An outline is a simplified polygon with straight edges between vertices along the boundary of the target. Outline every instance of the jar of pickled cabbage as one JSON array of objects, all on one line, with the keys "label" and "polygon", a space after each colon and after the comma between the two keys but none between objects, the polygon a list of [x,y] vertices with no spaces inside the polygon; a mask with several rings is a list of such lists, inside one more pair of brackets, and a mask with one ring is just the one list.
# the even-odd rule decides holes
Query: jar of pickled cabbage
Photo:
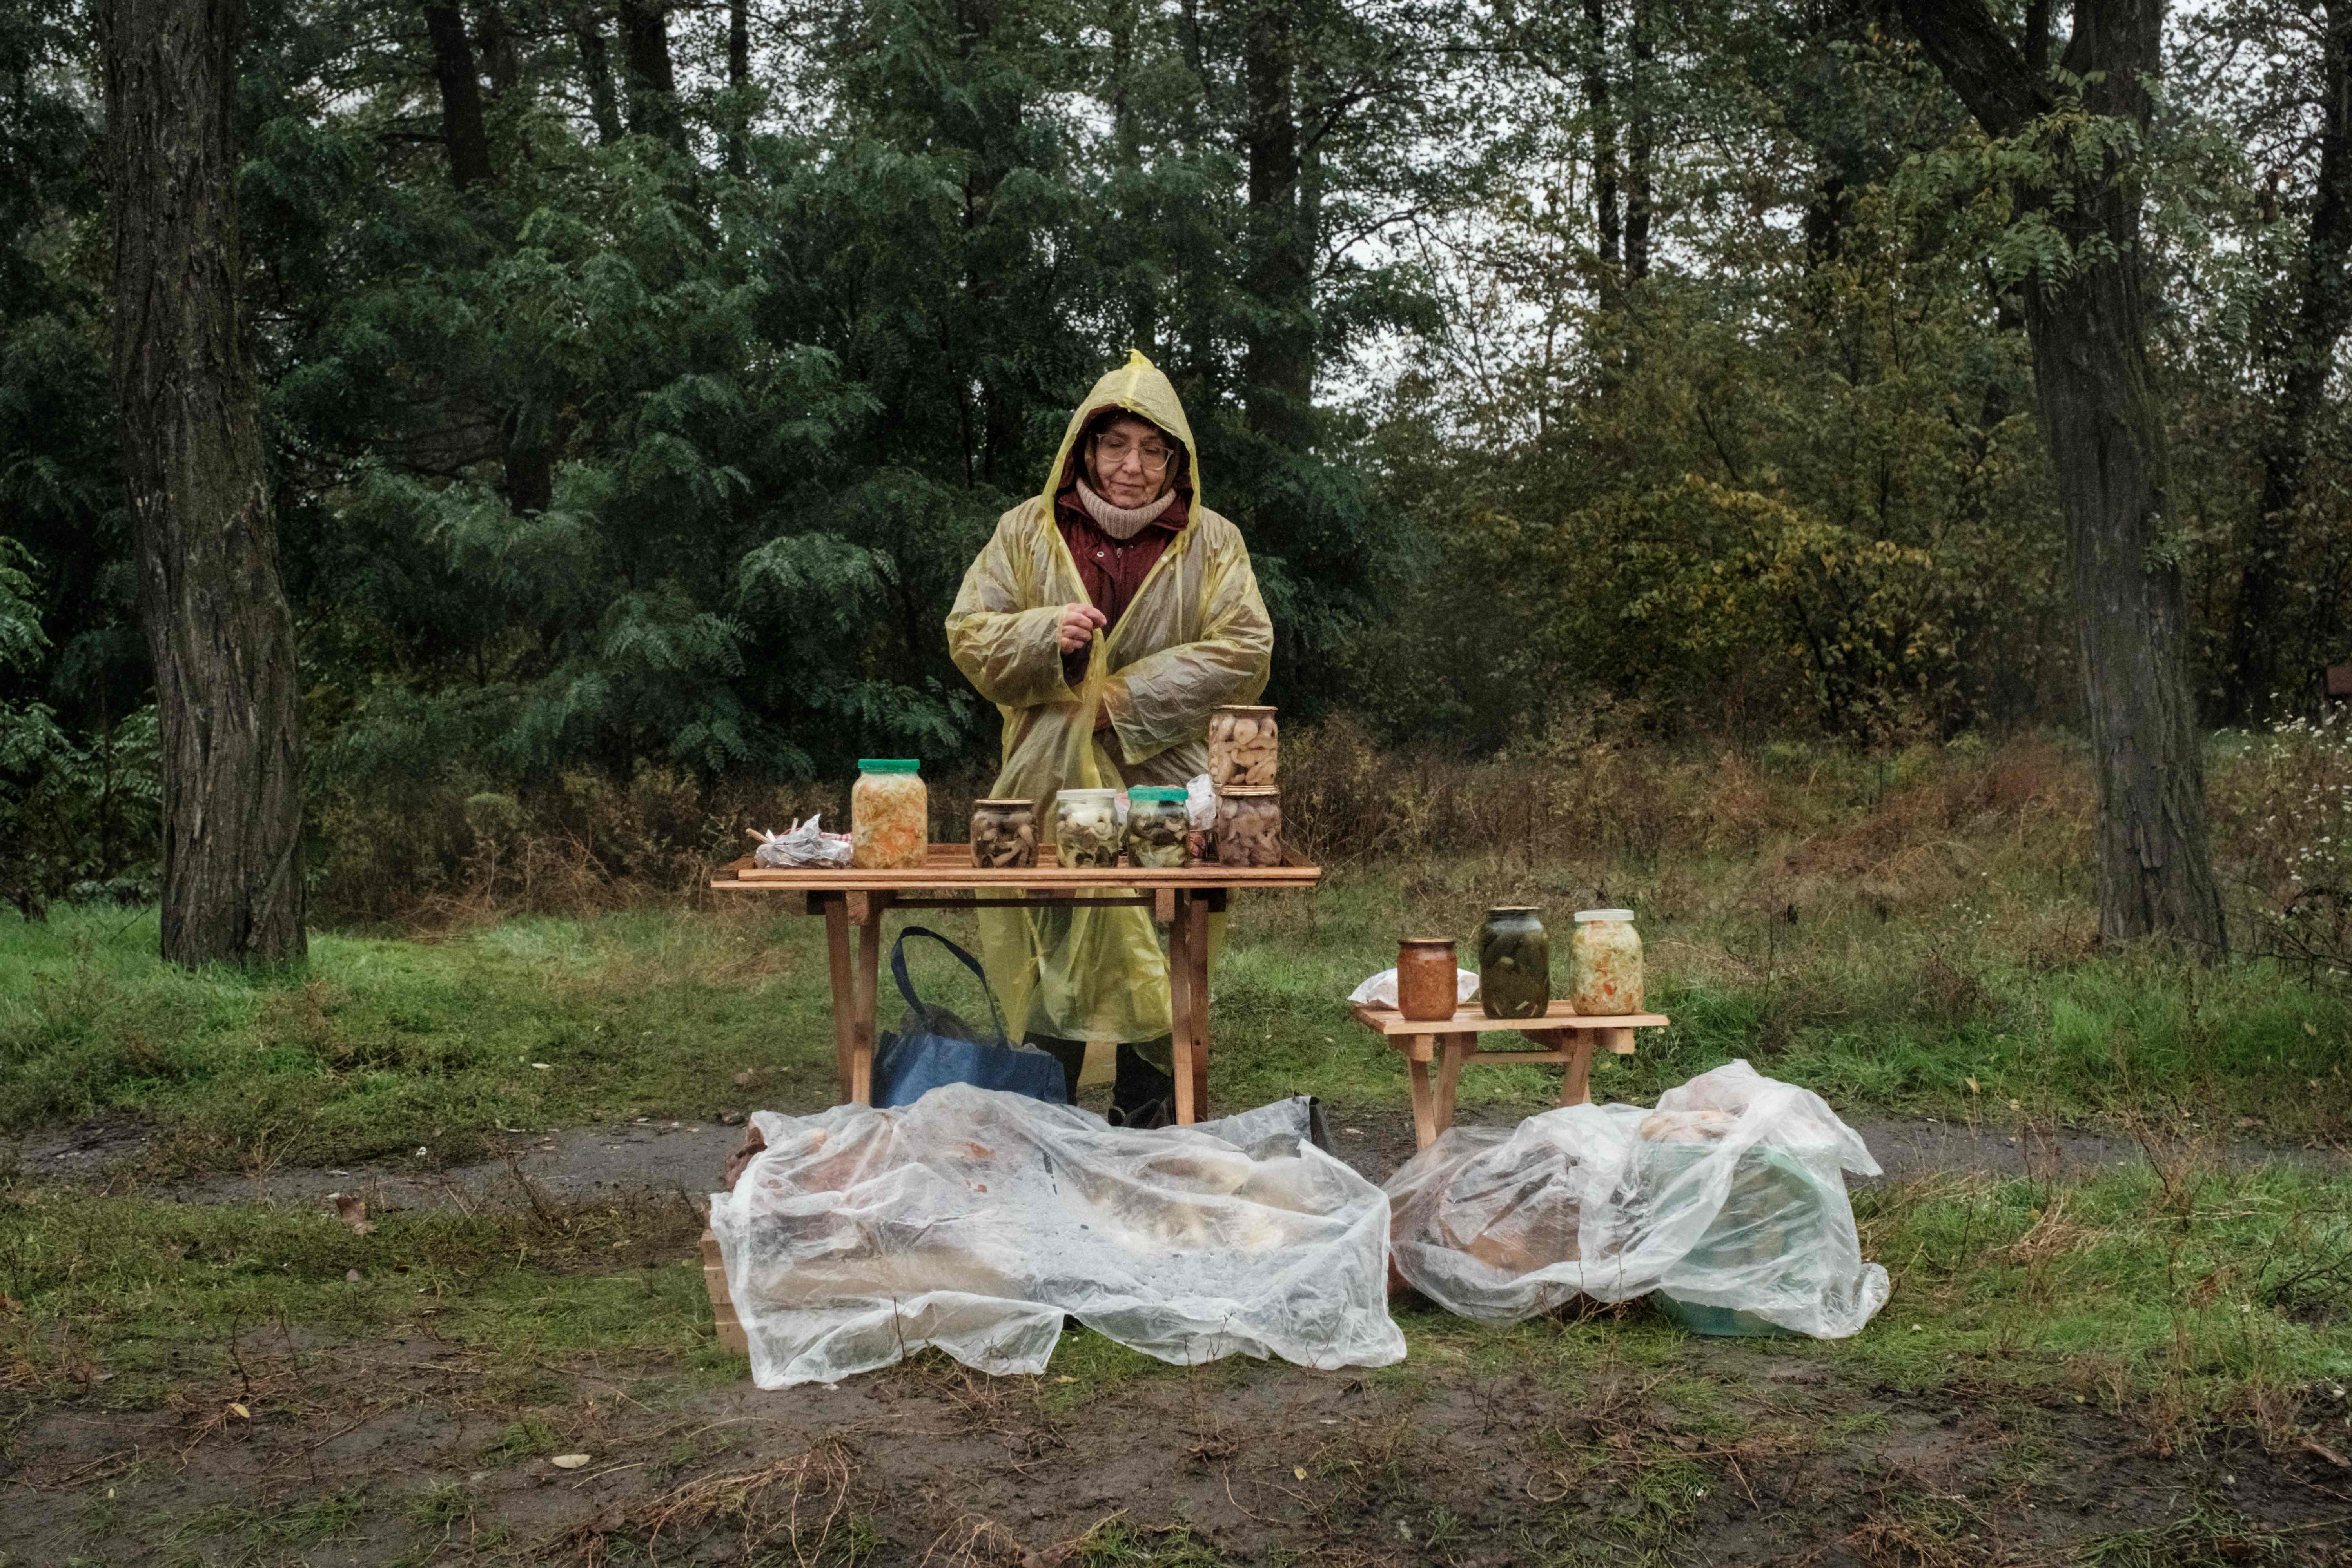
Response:
[{"label": "jar of pickled cabbage", "polygon": [[1120,792],[1112,788],[1063,790],[1057,794],[1055,824],[1058,864],[1062,867],[1100,868],[1116,866],[1121,844],[1121,830],[1117,808]]},{"label": "jar of pickled cabbage", "polygon": [[1268,787],[1246,787],[1219,791],[1214,850],[1216,861],[1225,866],[1272,867],[1282,864],[1282,825],[1279,790]]},{"label": "jar of pickled cabbage", "polygon": [[1216,788],[1268,787],[1276,785],[1277,710],[1270,706],[1225,705],[1213,710],[1207,739],[1210,777]]},{"label": "jar of pickled cabbage", "polygon": [[860,759],[860,774],[851,792],[852,866],[858,868],[891,868],[923,866],[928,852],[928,796],[916,759]]},{"label": "jar of pickled cabbage", "polygon": [[1187,793],[1182,787],[1139,786],[1128,791],[1129,806],[1124,837],[1130,866],[1155,868],[1180,868],[1187,863],[1188,815],[1186,808]]},{"label": "jar of pickled cabbage", "polygon": [[971,826],[971,843],[973,865],[981,869],[1034,867],[1037,858],[1037,835],[1033,801],[1025,799],[999,798],[977,800],[973,803]]},{"label": "jar of pickled cabbage", "polygon": [[1592,910],[1577,911],[1571,947],[1572,987],[1570,1002],[1579,1016],[1607,1016],[1638,1014],[1643,1010],[1643,964],[1641,941],[1633,923],[1633,912],[1625,910]]},{"label": "jar of pickled cabbage", "polygon": [[1549,1004],[1549,936],[1539,919],[1539,910],[1532,907],[1497,907],[1489,910],[1478,933],[1480,1001],[1486,1017],[1513,1019],[1539,1017],[1547,1013]]}]

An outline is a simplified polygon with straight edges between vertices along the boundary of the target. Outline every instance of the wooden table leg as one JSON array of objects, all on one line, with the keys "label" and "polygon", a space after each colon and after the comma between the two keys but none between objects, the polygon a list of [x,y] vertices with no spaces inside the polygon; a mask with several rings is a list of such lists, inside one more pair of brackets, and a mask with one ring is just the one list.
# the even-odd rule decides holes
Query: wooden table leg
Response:
[{"label": "wooden table leg", "polygon": [[1190,1125],[1199,1120],[1193,1070],[1194,1056],[1190,991],[1194,971],[1191,955],[1190,893],[1177,892],[1169,936],[1168,978],[1171,995],[1171,1064],[1178,1125]]},{"label": "wooden table leg", "polygon": [[1583,1030],[1562,1031],[1561,1047],[1570,1052],[1570,1059],[1565,1065],[1560,1106],[1591,1104],[1589,1078],[1592,1049],[1591,1032]]},{"label": "wooden table leg", "polygon": [[1454,1034],[1444,1038],[1435,1088],[1434,1121],[1436,1131],[1442,1132],[1450,1128],[1454,1121],[1459,1079],[1465,1061],[1475,1047],[1472,1040]]},{"label": "wooden table leg", "polygon": [[853,1099],[854,1069],[857,998],[854,976],[848,913],[845,896],[835,893],[824,898],[823,911],[825,926],[836,1059],[836,1104]]},{"label": "wooden table leg", "polygon": [[1195,895],[1185,899],[1181,916],[1188,927],[1188,954],[1191,969],[1188,990],[1192,1021],[1192,1098],[1194,1120],[1209,1115],[1209,1070],[1211,1047],[1208,920],[1211,911],[1208,901]]},{"label": "wooden table leg", "polygon": [[1441,1129],[1437,1119],[1436,1096],[1432,1084],[1429,1065],[1433,1050],[1433,1037],[1410,1037],[1406,1043],[1408,1068],[1417,1148],[1427,1149],[1435,1140]]},{"label": "wooden table leg", "polygon": [[849,895],[847,918],[861,932],[855,974],[856,1006],[853,1028],[849,1099],[857,1104],[872,1104],[872,1067],[877,1037],[878,959],[883,939],[883,916],[890,900],[887,891]]}]

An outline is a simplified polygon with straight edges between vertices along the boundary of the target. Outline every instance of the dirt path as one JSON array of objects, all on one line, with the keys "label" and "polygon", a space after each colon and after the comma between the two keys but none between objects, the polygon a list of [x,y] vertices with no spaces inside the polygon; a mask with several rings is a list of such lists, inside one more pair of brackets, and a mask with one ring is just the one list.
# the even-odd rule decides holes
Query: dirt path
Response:
[{"label": "dirt path", "polygon": [[[373,1207],[418,1208],[517,1200],[517,1172],[557,1196],[583,1197],[636,1189],[706,1199],[743,1133],[742,1126],[644,1119],[622,1125],[576,1128],[510,1141],[508,1159],[442,1168],[429,1153],[344,1167],[280,1167],[251,1173],[217,1173],[148,1189],[160,1198],[197,1203],[316,1204],[331,1192],[365,1192]],[[1899,1181],[1938,1173],[2081,1177],[2146,1163],[2147,1152],[2132,1138],[2079,1130],[1967,1125],[1918,1119],[1864,1118],[1853,1122],[1884,1169],[1880,1180]],[[135,1165],[149,1145],[149,1131],[134,1122],[96,1122],[68,1131],[28,1135],[15,1145],[19,1170],[38,1179],[88,1182]],[[1366,1105],[1328,1111],[1336,1152],[1366,1177],[1382,1182],[1412,1155],[1414,1145],[1409,1110],[1395,1105]],[[2250,1166],[2282,1160],[2352,1171],[2352,1152],[2238,1141],[2209,1143],[2200,1151],[2223,1163]],[[1492,1107],[1465,1110],[1462,1122],[1506,1123],[1513,1113]]]}]

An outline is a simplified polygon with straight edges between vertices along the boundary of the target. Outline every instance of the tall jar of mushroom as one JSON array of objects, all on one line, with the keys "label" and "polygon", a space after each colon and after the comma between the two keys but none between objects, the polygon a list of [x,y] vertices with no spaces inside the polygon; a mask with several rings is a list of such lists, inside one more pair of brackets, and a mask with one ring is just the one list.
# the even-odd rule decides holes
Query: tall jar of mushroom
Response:
[{"label": "tall jar of mushroom", "polygon": [[1220,790],[1244,787],[1271,787],[1276,785],[1278,730],[1275,707],[1227,705],[1213,709],[1208,734],[1209,772],[1213,784]]}]

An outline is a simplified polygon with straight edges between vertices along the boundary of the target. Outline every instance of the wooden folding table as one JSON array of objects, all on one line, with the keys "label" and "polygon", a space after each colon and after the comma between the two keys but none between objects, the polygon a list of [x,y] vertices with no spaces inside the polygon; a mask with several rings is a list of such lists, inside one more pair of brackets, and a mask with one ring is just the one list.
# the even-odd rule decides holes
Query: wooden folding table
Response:
[{"label": "wooden folding table", "polygon": [[825,919],[839,1090],[844,1100],[870,1104],[883,916],[887,910],[1073,907],[1141,907],[1168,930],[1172,1045],[1178,1121],[1188,1124],[1204,1117],[1208,1102],[1208,916],[1225,910],[1234,892],[1310,889],[1320,881],[1320,868],[1294,862],[1269,868],[1202,866],[1165,870],[1134,867],[1061,868],[1045,847],[1035,868],[978,869],[965,843],[934,843],[921,867],[888,869],[760,868],[748,857],[723,867],[710,885],[719,891],[786,894],[804,912]]},{"label": "wooden folding table", "polygon": [[[1604,1016],[1579,1016],[1565,1001],[1552,1001],[1542,1016],[1514,1019],[1491,1019],[1475,1005],[1465,1005],[1448,1020],[1408,1020],[1391,1008],[1356,1004],[1354,1016],[1407,1058],[1418,1146],[1425,1149],[1452,1123],[1460,1073],[1470,1062],[1564,1064],[1561,1106],[1590,1103],[1589,1071],[1595,1047],[1627,1056],[1634,1052],[1636,1029],[1667,1026],[1668,1017],[1648,1013]],[[1507,1031],[1522,1033],[1536,1048],[1487,1050],[1481,1045],[1485,1034]],[[1431,1071],[1433,1061],[1438,1066],[1433,1083]]]}]

